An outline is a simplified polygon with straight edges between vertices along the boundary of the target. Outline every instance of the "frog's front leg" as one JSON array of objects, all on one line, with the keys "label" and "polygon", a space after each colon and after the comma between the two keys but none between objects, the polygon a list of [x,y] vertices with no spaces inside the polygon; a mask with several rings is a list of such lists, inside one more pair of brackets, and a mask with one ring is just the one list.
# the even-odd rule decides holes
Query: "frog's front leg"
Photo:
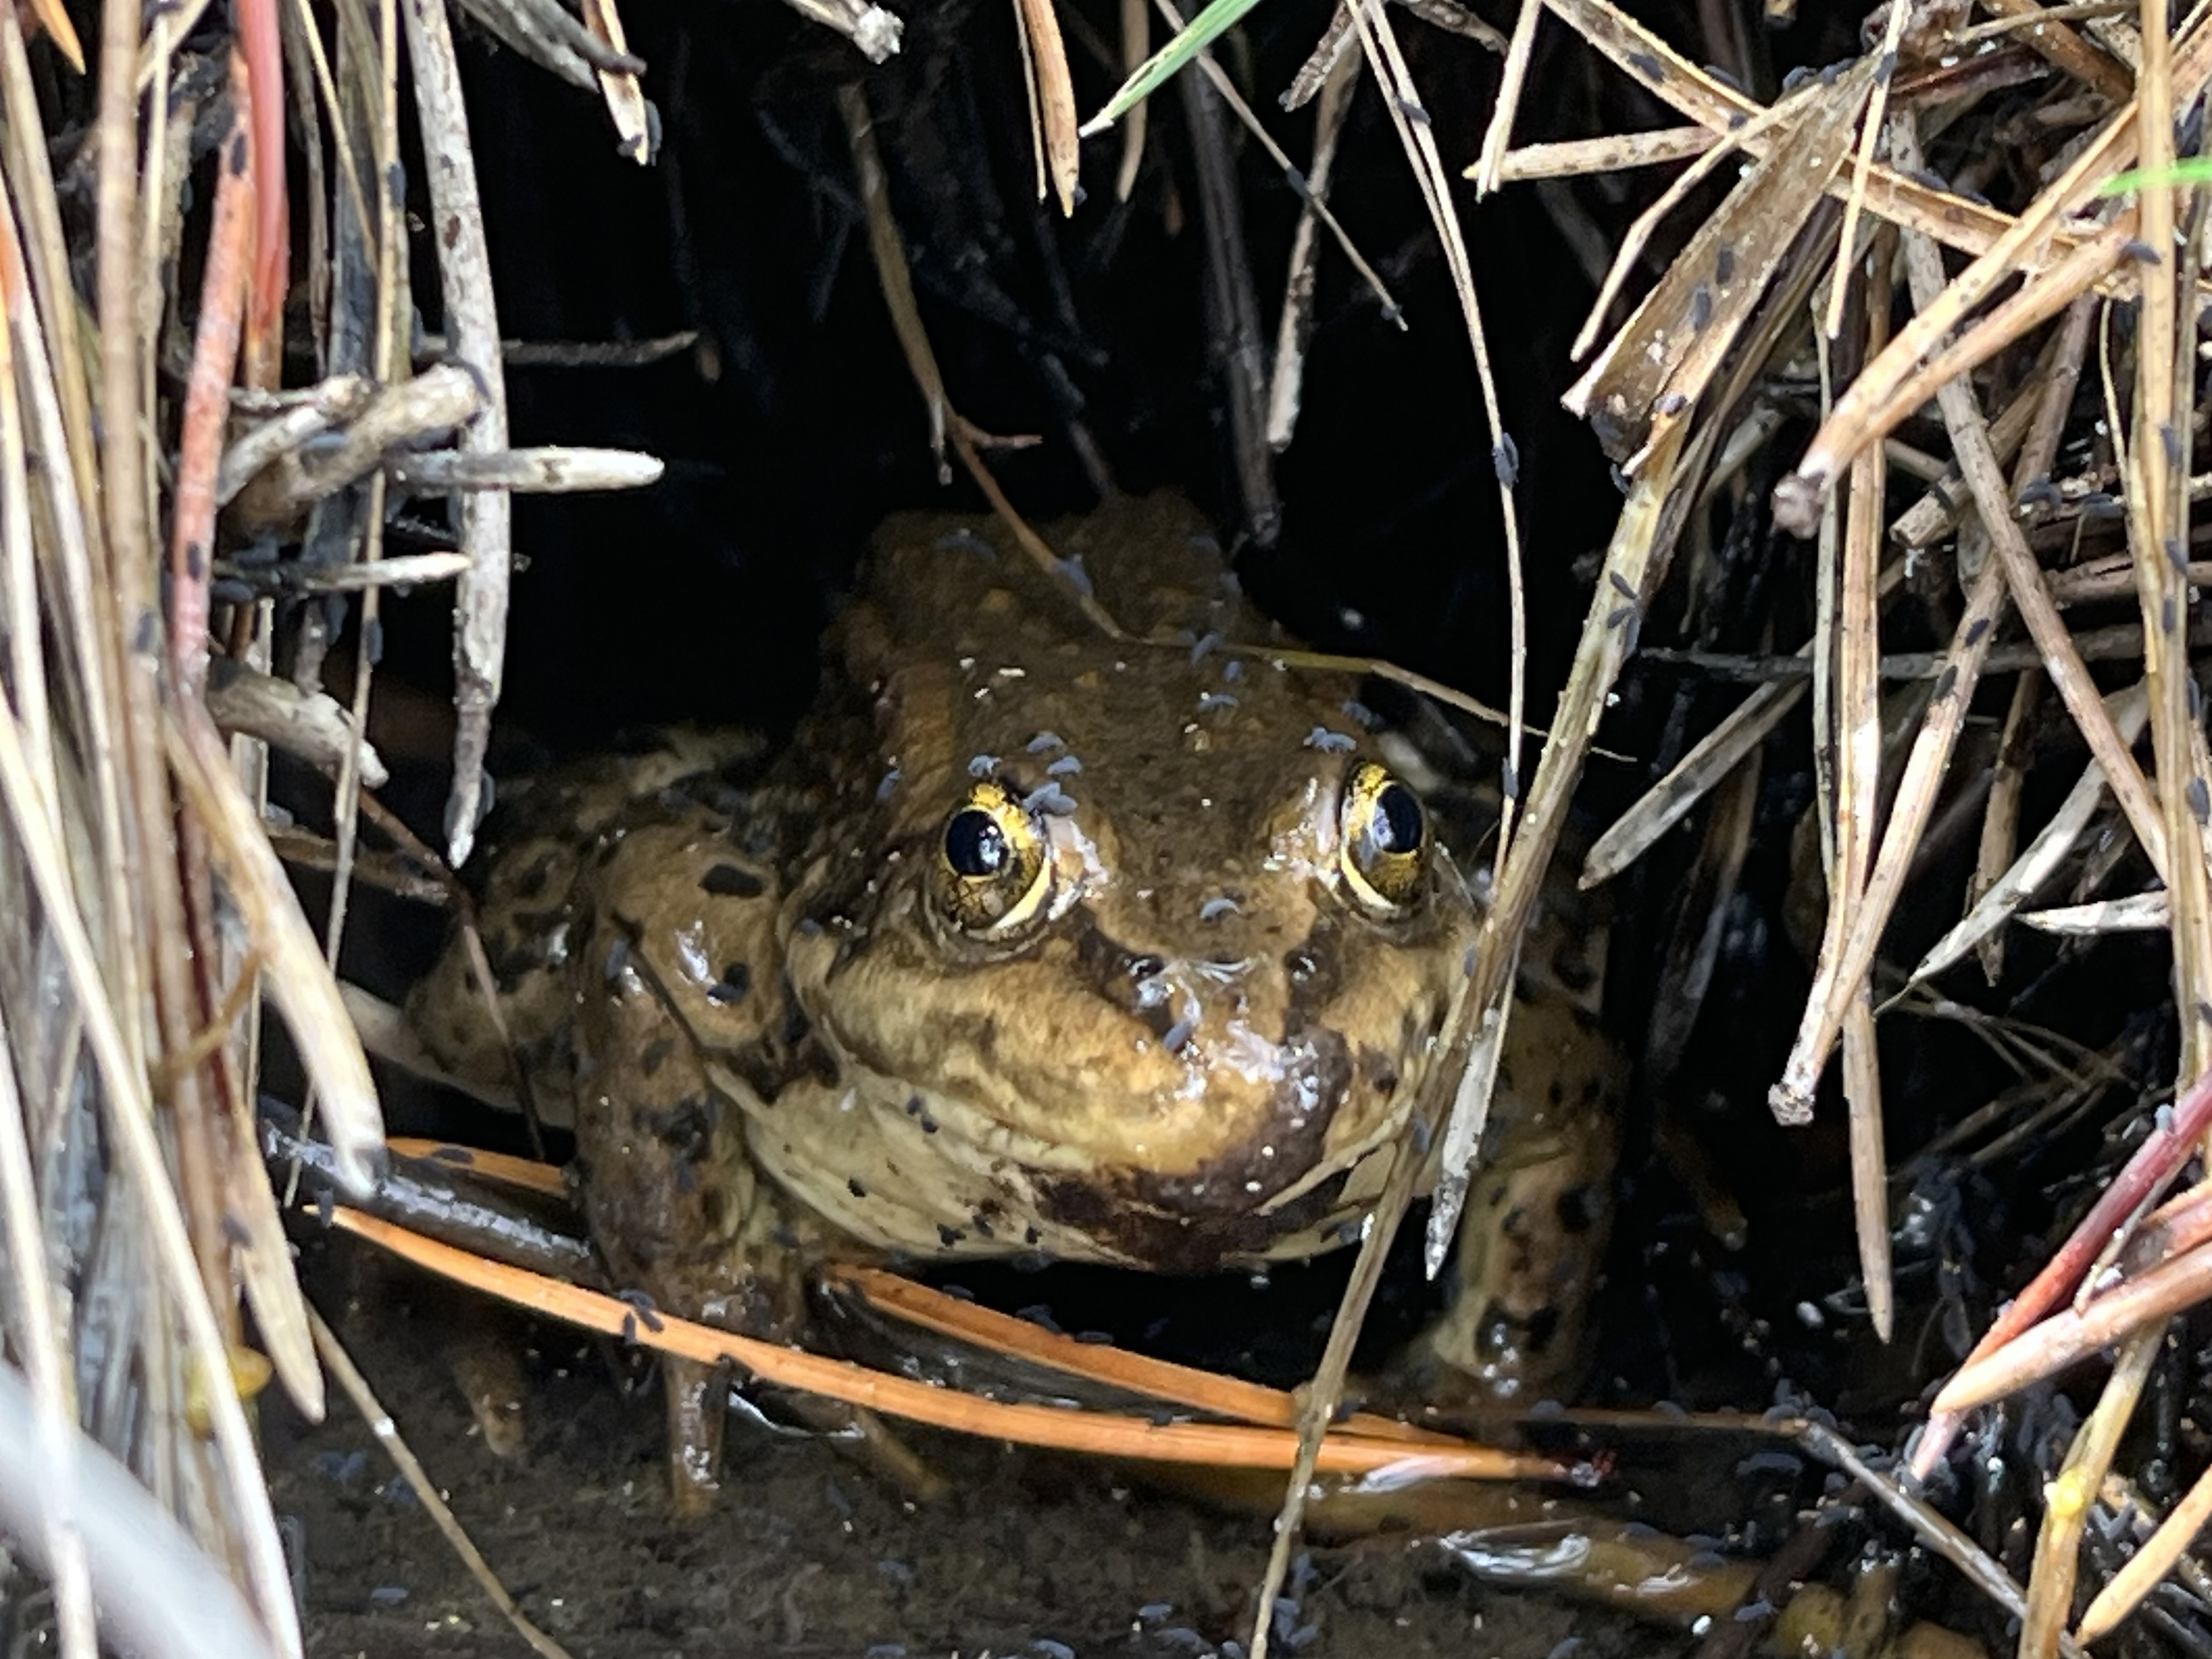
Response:
[{"label": "frog's front leg", "polygon": [[1587,1360],[1587,1308],[1600,1277],[1609,1235],[1626,1063],[1586,1013],[1559,996],[1540,994],[1517,1001],[1510,1018],[1492,1111],[1462,1218],[1451,1305],[1417,1343],[1412,1359],[1425,1389],[1446,1395],[1469,1389],[1491,1401],[1525,1402],[1571,1389]]},{"label": "frog's front leg", "polygon": [[[577,1152],[590,1227],[617,1284],[682,1316],[748,1334],[780,1337],[794,1332],[804,1313],[799,1244],[785,1201],[746,1155],[741,1109],[711,1083],[702,1046],[728,1053],[762,1052],[781,1022],[773,1006],[781,977],[772,970],[774,897],[765,874],[738,856],[719,824],[707,817],[613,828],[584,883],[579,919],[587,943],[575,954]],[[679,1513],[700,1513],[717,1490],[727,1381],[713,1368],[671,1358],[663,1363],[668,1395],[672,1488]]]}]

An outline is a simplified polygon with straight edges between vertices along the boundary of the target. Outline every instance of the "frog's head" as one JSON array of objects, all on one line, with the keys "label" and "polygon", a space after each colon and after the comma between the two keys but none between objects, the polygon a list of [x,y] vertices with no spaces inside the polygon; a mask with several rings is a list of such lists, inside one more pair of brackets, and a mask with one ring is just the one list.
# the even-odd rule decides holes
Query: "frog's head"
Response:
[{"label": "frog's head", "polygon": [[[1107,661],[1031,659],[1014,696],[978,665],[915,666],[876,685],[885,750],[902,763],[896,783],[825,842],[812,889],[835,901],[794,906],[787,962],[795,998],[841,1066],[919,1097],[943,1136],[961,1138],[1043,1224],[1049,1247],[1155,1267],[1194,1267],[1305,1250],[1373,1196],[1382,1162],[1362,1163],[1400,1133],[1444,1060],[1443,1032],[1465,975],[1479,917],[1413,786],[1387,766],[1370,738],[1343,735],[1342,686],[1255,659],[1223,696],[1218,671],[1145,647]],[[869,864],[866,893],[831,872]]]}]

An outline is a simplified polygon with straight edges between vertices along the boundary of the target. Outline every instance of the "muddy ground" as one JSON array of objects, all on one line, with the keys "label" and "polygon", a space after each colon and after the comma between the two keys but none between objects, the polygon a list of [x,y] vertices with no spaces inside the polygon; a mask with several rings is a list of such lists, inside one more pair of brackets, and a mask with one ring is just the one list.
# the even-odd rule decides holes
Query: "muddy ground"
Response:
[{"label": "muddy ground", "polygon": [[[598,1344],[538,1327],[526,1350],[532,1385],[526,1453],[511,1462],[489,1455],[443,1362],[441,1333],[455,1314],[331,1258],[359,1249],[339,1240],[309,1249],[325,1306],[351,1305],[341,1324],[364,1372],[486,1556],[531,1615],[580,1659],[731,1656],[963,1656],[1126,1655],[1171,1659],[1239,1652],[1247,1598],[1263,1568],[1268,1522],[1164,1493],[1098,1463],[917,1432],[912,1441],[955,1485],[951,1498],[917,1508],[827,1443],[732,1423],[725,1504],[696,1526],[672,1520],[663,1477],[658,1386],[641,1389]],[[513,1656],[527,1651],[445,1545],[358,1415],[341,1404],[317,1427],[279,1405],[266,1413],[272,1494],[301,1552],[308,1651],[314,1656]],[[1288,1652],[1463,1659],[1686,1650],[1690,1638],[1541,1594],[1477,1585],[1426,1545],[1386,1541],[1315,1552],[1294,1613],[1285,1611]]]}]

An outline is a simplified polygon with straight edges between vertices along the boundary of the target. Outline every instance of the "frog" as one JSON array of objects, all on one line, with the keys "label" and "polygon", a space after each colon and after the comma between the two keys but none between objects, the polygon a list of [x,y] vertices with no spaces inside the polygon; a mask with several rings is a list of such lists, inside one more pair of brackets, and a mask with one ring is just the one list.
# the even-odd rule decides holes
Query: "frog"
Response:
[{"label": "frog", "polygon": [[[501,1079],[519,1062],[547,1115],[572,1122],[584,1210],[612,1282],[664,1309],[747,1334],[793,1340],[805,1327],[807,1272],[826,1262],[925,1263],[1028,1257],[1176,1274],[1258,1269],[1361,1240],[1401,1140],[1430,1133],[1465,1054],[1451,1036],[1474,964],[1486,875],[1444,843],[1422,753],[1366,712],[1356,673],[1310,665],[1245,597],[1208,522],[1177,495],[1127,497],[1048,531],[1054,563],[997,520],[925,511],[889,520],[823,644],[822,689],[787,744],[683,728],[512,787],[478,912],[504,1019],[491,1020],[458,943],[415,990],[410,1012],[430,1052],[454,1075]],[[1584,935],[1526,951],[1480,1169],[1466,1204],[1448,1308],[1413,1346],[1405,1374],[1456,1398],[1528,1403],[1573,1372],[1606,1246],[1624,1066],[1595,1018]],[[678,1508],[695,1514],[713,1501],[726,1378],[682,1361],[667,1365],[672,1475]]]}]

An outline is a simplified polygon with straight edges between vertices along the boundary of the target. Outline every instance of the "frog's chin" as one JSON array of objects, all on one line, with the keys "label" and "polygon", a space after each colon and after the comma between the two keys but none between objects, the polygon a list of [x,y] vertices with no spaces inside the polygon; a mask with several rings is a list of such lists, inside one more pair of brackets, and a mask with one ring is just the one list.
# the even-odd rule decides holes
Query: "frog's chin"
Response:
[{"label": "frog's chin", "polygon": [[1323,1112],[1298,1131],[1226,1139],[1194,1164],[1166,1170],[1131,1153],[1129,1135],[1106,1146],[1039,1133],[1032,1111],[1018,1124],[949,1090],[872,1073],[847,1059],[836,1083],[807,1082],[787,1090],[770,1104],[746,1097],[748,1149],[774,1179],[837,1231],[882,1252],[932,1260],[1027,1255],[1169,1272],[1204,1272],[1309,1256],[1354,1241],[1383,1179],[1386,1151],[1402,1126],[1366,1102],[1373,1120],[1355,1145],[1338,1142]]}]

